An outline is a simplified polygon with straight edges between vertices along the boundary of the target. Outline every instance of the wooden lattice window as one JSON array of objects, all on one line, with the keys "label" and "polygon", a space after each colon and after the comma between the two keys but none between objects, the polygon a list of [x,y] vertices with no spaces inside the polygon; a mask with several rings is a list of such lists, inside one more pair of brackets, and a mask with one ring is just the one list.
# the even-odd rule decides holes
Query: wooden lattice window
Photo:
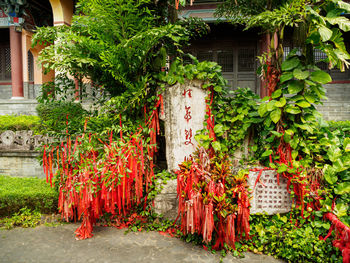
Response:
[{"label": "wooden lattice window", "polygon": [[28,60],[27,58],[28,66],[28,79],[30,82],[34,81],[34,58],[32,52],[29,50],[27,54]]},{"label": "wooden lattice window", "polygon": [[197,55],[197,58],[200,62],[205,61],[212,61],[214,60],[213,53],[211,50],[209,51],[199,51]]},{"label": "wooden lattice window", "polygon": [[222,66],[222,71],[225,72],[233,72],[234,66],[234,55],[233,51],[218,51],[217,58],[217,60],[218,64]]},{"label": "wooden lattice window", "polygon": [[[241,43],[234,41],[229,42],[218,43],[207,45],[192,46],[187,52],[193,54],[200,61],[212,61],[216,62],[221,66],[223,75],[228,82],[228,88],[232,90],[236,89],[238,87],[250,87],[254,92],[258,92],[258,87],[256,75],[256,65],[257,67],[256,56],[257,50],[255,41],[251,41],[247,43]],[[187,63],[191,63],[190,60],[186,60]]]},{"label": "wooden lattice window", "polygon": [[255,49],[253,48],[239,48],[238,53],[238,71],[241,72],[251,72],[255,70]]},{"label": "wooden lattice window", "polygon": [[1,46],[0,47],[0,81],[12,80],[11,79],[11,58],[10,47],[8,46],[3,45]]}]

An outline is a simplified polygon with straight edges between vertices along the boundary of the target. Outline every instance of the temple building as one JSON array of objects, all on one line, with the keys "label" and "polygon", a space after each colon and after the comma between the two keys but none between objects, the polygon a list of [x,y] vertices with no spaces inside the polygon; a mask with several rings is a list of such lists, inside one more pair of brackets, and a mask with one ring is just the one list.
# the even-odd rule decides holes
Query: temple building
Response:
[{"label": "temple building", "polygon": [[43,46],[38,46],[32,47],[31,41],[33,33],[36,27],[59,25],[70,25],[74,9],[74,0],[22,0],[16,2],[16,4],[3,3],[0,7],[0,114],[35,114],[35,108],[37,104],[36,98],[40,93],[40,86],[45,82],[54,80],[55,73],[43,74],[43,69],[37,64],[38,55]]}]

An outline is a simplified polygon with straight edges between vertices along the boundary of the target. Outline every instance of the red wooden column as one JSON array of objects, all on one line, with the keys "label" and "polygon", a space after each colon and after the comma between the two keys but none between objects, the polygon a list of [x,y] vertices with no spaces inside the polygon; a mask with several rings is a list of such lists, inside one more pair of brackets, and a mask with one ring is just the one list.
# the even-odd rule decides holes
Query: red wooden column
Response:
[{"label": "red wooden column", "polygon": [[22,56],[22,36],[21,32],[16,32],[14,26],[10,26],[10,39],[11,61],[11,68],[12,90],[12,98],[10,99],[24,99],[23,84],[23,79]]}]

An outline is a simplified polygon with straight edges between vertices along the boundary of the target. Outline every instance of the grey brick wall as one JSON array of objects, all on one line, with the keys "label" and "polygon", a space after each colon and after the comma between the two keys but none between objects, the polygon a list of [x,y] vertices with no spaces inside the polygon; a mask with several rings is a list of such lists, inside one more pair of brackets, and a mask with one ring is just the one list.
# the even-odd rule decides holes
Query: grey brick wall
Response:
[{"label": "grey brick wall", "polygon": [[42,167],[37,159],[38,153],[34,152],[0,152],[0,174],[2,174],[19,177],[31,177],[46,178]]},{"label": "grey brick wall", "polygon": [[37,115],[36,111],[35,109],[37,105],[37,101],[35,100],[25,100],[27,99],[19,100],[14,100],[8,99],[6,100],[0,100],[0,115],[16,114],[21,115]]},{"label": "grey brick wall", "polygon": [[11,98],[12,94],[12,92],[11,85],[0,85],[0,100],[9,99]]},{"label": "grey brick wall", "polygon": [[328,100],[324,101],[322,105],[317,106],[317,108],[323,115],[326,120],[332,120],[336,121],[341,120],[350,120],[350,83],[345,84],[329,84],[324,86],[327,90],[327,94]]}]

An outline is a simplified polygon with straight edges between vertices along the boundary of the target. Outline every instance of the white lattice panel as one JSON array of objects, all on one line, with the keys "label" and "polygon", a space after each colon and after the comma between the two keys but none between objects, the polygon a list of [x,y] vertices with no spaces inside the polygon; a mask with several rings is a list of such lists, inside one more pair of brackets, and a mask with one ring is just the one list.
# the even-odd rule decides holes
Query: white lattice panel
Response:
[{"label": "white lattice panel", "polygon": [[261,173],[260,179],[254,189],[254,186],[259,175],[259,171],[250,171],[248,181],[250,189],[253,191],[252,195],[253,197],[251,201],[251,214],[262,213],[272,214],[283,213],[289,212],[291,210],[292,202],[290,195],[287,190],[287,179],[282,176],[279,177],[279,185],[278,183],[276,171],[272,170],[266,170]]}]

